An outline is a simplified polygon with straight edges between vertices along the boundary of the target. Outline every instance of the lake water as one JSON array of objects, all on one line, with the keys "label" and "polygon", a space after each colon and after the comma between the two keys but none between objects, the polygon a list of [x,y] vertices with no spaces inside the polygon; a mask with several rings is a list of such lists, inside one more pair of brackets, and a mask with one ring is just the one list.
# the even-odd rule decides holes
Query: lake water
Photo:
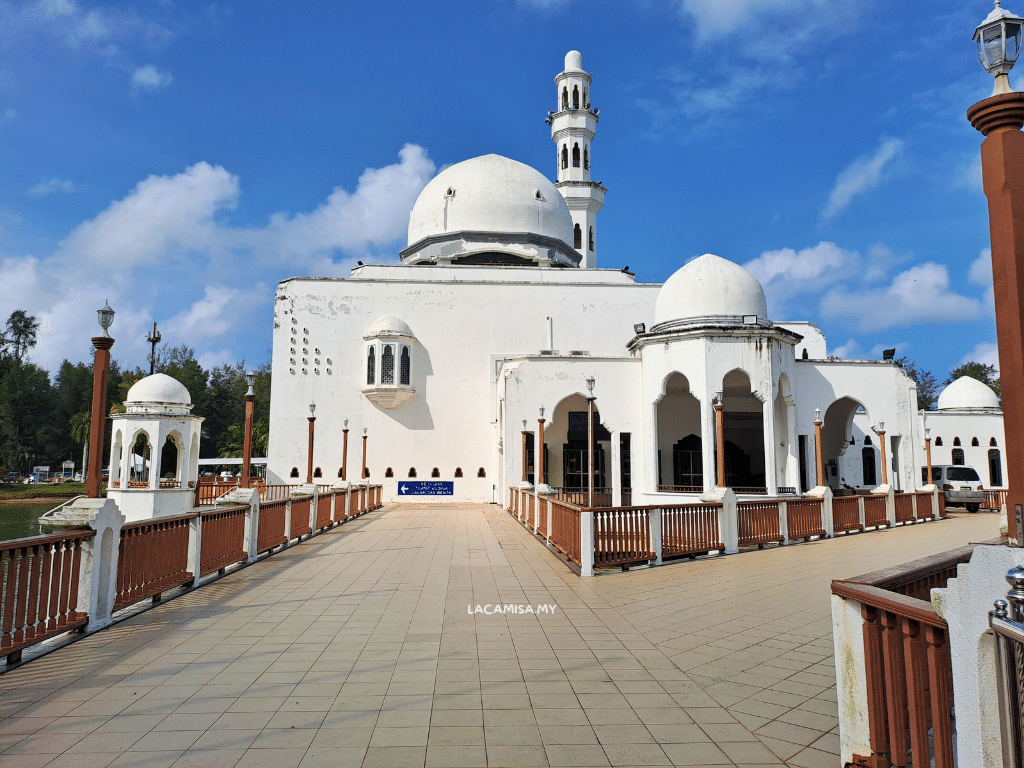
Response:
[{"label": "lake water", "polygon": [[51,532],[52,528],[44,527],[42,531],[38,521],[39,516],[59,505],[63,500],[36,502],[31,501],[21,502],[0,502],[0,541],[29,537]]}]

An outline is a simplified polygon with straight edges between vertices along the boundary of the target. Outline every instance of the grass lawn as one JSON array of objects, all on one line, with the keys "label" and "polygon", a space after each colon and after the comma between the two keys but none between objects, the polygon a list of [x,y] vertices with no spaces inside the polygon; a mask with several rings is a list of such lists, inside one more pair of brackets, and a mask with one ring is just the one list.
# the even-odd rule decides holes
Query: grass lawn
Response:
[{"label": "grass lawn", "polygon": [[[34,484],[10,483],[0,485],[0,500],[16,500],[40,498],[69,498],[86,493],[85,483],[65,482],[63,483],[38,483]],[[106,484],[101,487],[101,495],[106,493]]]}]

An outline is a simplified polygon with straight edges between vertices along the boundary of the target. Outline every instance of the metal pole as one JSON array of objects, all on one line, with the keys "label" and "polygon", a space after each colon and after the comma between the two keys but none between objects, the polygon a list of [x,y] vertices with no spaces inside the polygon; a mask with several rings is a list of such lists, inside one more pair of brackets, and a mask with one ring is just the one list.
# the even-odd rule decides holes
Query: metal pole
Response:
[{"label": "metal pole", "polygon": [[716,486],[720,487],[725,487],[725,465],[724,442],[724,405],[721,401],[714,404],[715,415],[716,437],[716,456],[717,478]]},{"label": "metal pole", "polygon": [[926,485],[932,484],[933,482],[931,447],[931,438],[927,436],[926,441],[927,474]]},{"label": "metal pole", "polygon": [[364,428],[364,433],[362,437],[362,478],[367,478],[367,466],[366,462],[367,452],[367,436]]},{"label": "metal pole", "polygon": [[522,482],[525,484],[528,480],[528,463],[527,459],[528,455],[527,442],[527,431],[523,430],[522,433]]},{"label": "metal pole", "polygon": [[588,443],[587,447],[588,461],[588,508],[593,508],[593,490],[594,468],[594,441],[593,428],[594,406],[595,397],[588,397]]},{"label": "metal pole", "polygon": [[878,434],[881,451],[881,461],[882,481],[882,485],[888,485],[888,475],[887,460],[885,440],[885,430],[879,430],[877,434]]},{"label": "metal pole", "polygon": [[545,421],[543,417],[539,418],[538,440],[539,445],[535,447],[535,464],[537,468],[535,472],[539,481],[537,485],[539,491],[539,486],[546,485],[546,480],[544,462],[544,425]]},{"label": "metal pole", "polygon": [[90,498],[99,498],[100,492],[105,425],[105,413],[107,381],[110,357],[110,349],[114,343],[114,339],[107,336],[91,338],[94,348],[94,378],[91,422],[89,460],[86,481],[86,495]]}]

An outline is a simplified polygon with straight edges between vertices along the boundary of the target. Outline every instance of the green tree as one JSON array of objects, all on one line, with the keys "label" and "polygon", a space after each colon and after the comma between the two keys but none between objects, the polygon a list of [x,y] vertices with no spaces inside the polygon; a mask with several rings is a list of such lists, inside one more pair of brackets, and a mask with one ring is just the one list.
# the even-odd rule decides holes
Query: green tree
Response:
[{"label": "green tree", "polygon": [[951,371],[949,376],[943,383],[943,387],[948,385],[959,378],[966,376],[980,381],[993,389],[997,396],[1001,397],[1001,388],[999,376],[995,366],[974,362],[965,362]]},{"label": "green tree", "polygon": [[3,347],[4,354],[13,358],[19,365],[23,361],[28,349],[35,347],[37,342],[37,335],[39,324],[35,317],[27,314],[24,310],[15,310],[8,318],[5,331],[0,334],[0,343]]},{"label": "green tree", "polygon": [[938,394],[936,379],[931,372],[919,368],[905,356],[892,361],[898,366],[915,382],[917,389],[918,408],[930,411],[936,403]]}]

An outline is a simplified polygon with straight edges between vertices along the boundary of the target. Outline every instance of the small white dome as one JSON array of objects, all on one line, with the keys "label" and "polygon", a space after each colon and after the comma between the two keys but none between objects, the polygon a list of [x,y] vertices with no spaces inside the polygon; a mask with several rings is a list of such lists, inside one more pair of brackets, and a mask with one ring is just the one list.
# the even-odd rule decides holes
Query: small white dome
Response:
[{"label": "small white dome", "polygon": [[381,337],[384,336],[400,336],[414,338],[413,332],[405,322],[396,316],[387,315],[376,319],[363,338]]},{"label": "small white dome", "polygon": [[583,71],[583,60],[582,55],[579,51],[571,50],[566,54],[564,64],[564,71]]},{"label": "small white dome", "polygon": [[558,239],[570,246],[573,241],[573,222],[566,202],[548,179],[536,169],[519,162],[493,153],[458,163],[437,174],[422,190],[410,214],[408,240],[410,246],[427,237],[463,231],[539,234]]},{"label": "small white dome", "polygon": [[952,409],[1001,408],[1000,403],[997,395],[991,388],[982,382],[970,377],[964,376],[950,383],[939,395],[937,406],[938,410]]},{"label": "small white dome", "polygon": [[759,281],[747,270],[735,263],[712,254],[704,254],[678,270],[664,283],[657,296],[655,310],[655,327],[662,324],[706,318],[710,321],[736,321],[746,315],[756,315],[760,321],[768,321],[767,301]]},{"label": "small white dome", "polygon": [[191,397],[185,386],[175,379],[163,373],[157,373],[139,380],[131,387],[126,398],[126,403],[147,404],[170,404],[191,406]]}]

